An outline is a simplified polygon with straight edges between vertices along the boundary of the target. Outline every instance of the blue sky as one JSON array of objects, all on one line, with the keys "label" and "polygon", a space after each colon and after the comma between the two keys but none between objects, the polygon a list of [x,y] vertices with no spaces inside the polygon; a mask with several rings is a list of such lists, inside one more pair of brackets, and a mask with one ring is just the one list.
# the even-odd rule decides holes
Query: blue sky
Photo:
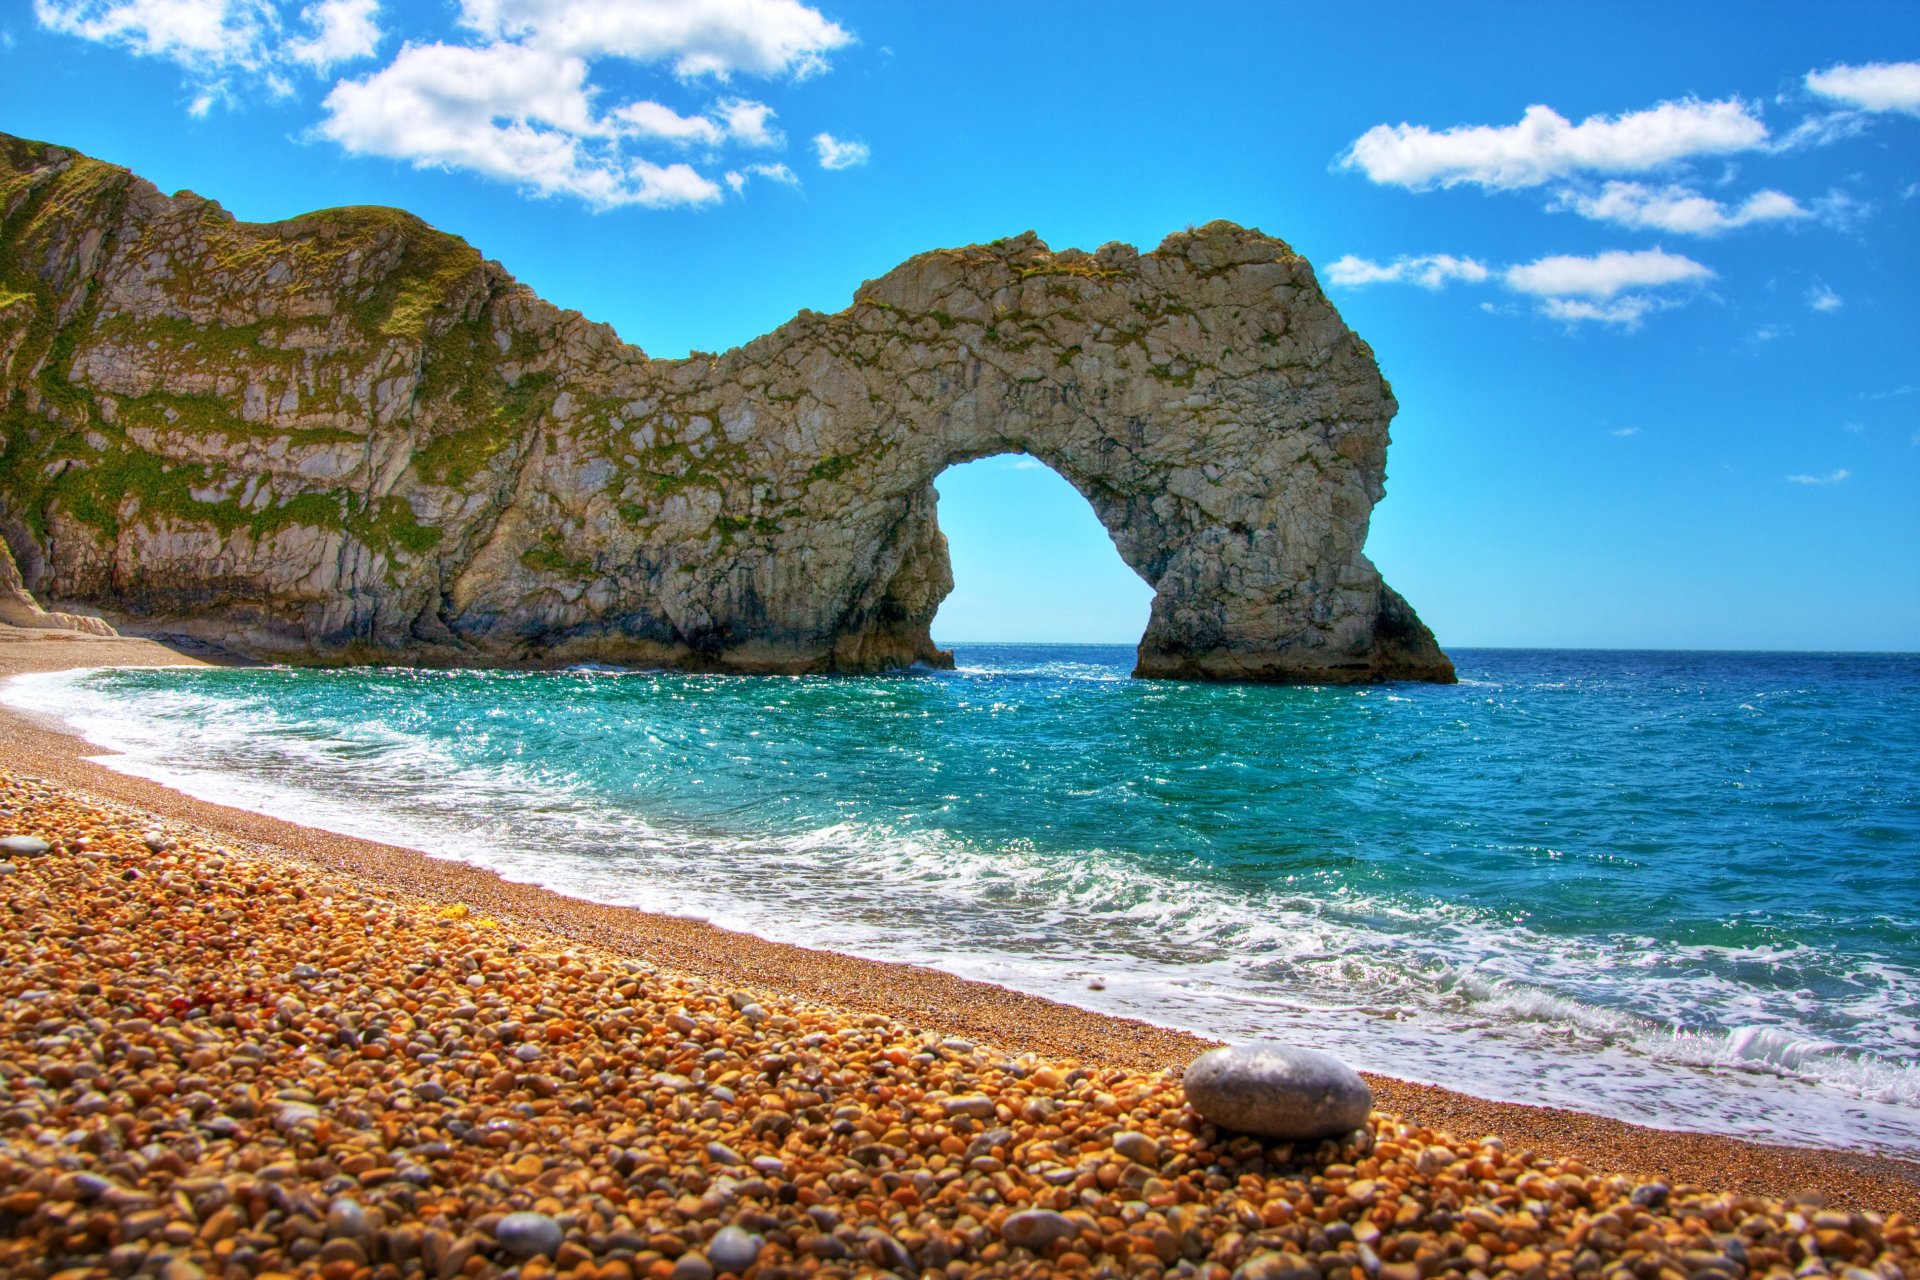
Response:
[{"label": "blue sky", "polygon": [[[0,129],[68,144],[261,221],[341,203],[397,204],[472,242],[541,292],[663,357],[736,345],[807,308],[839,310],[859,284],[917,251],[1036,229],[1055,248],[1124,240],[1149,248],[1171,230],[1223,216],[1285,238],[1314,262],[1332,299],[1377,352],[1402,404],[1369,553],[1447,644],[1920,649],[1920,5],[1378,6],[800,3],[796,0],[316,0],[37,0],[0,9]],[[959,586],[935,630],[942,639],[1137,639],[1147,600],[1076,495],[1052,473],[1001,458],[950,471],[940,484]]]}]

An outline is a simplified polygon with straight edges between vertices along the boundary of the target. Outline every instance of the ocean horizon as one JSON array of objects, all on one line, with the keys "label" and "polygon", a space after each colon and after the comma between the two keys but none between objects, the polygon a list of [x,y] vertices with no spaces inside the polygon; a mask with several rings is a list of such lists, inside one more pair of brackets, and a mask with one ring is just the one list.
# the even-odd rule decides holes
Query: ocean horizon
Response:
[{"label": "ocean horizon", "polygon": [[460,860],[579,897],[686,916],[789,943],[918,964],[1225,1040],[1276,1038],[1330,1050],[1364,1069],[1504,1100],[1563,1106],[1661,1127],[1913,1157],[1920,1140],[1920,656],[1831,652],[1454,648],[1458,686],[1285,687],[1131,681],[1132,645],[955,643],[955,670],[857,678],[708,676],[656,672],[257,668],[93,671],[19,677],[0,694],[10,706],[60,717],[132,772],[205,799]]}]

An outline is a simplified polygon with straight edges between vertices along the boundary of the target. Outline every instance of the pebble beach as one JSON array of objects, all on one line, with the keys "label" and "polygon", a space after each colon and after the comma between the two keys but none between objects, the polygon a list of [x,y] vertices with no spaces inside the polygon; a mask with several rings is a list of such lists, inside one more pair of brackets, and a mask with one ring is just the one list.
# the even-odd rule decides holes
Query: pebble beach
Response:
[{"label": "pebble beach", "polygon": [[[1868,1155],[1761,1146],[1483,1100],[1370,1076],[1376,1107],[1360,1130],[1315,1144],[1280,1144],[1217,1130],[1187,1107],[1179,1076],[1207,1042],[928,972],[789,948],[700,925],[574,901],[464,866],[204,805],[84,762],[73,739],[10,716],[0,770],[0,836],[19,838],[0,873],[0,1275],[62,1276],[580,1277],[1103,1275],[1247,1277],[1918,1275],[1915,1167]],[[140,642],[33,640],[0,671],[139,659]]]}]

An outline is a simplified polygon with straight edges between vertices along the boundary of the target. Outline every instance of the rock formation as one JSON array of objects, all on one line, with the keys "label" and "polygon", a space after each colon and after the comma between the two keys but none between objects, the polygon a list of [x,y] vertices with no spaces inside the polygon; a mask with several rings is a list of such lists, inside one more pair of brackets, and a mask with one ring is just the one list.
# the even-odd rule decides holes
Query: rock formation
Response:
[{"label": "rock formation", "polygon": [[1367,345],[1347,328],[1286,243],[1222,222],[1172,236],[1147,255],[1123,245],[1053,253],[1033,235],[920,255],[860,289],[844,312],[810,313],[725,354],[655,361],[599,325],[545,303],[463,242],[394,209],[349,207],[255,226],[188,192],[169,198],[126,171],[63,149],[0,135],[0,530],[40,598],[98,611],[132,631],[187,634],[258,657],[296,662],[555,665],[586,661],[722,670],[867,672],[944,659],[927,628],[951,581],[932,481],[946,466],[1006,451],[1030,452],[1087,497],[1127,563],[1157,590],[1137,675],[1317,682],[1453,677],[1432,636],[1362,554],[1396,406]]},{"label": "rock formation", "polygon": [[63,630],[106,636],[116,635],[111,625],[97,617],[45,611],[25,588],[17,567],[4,541],[0,541],[0,625],[26,629]]}]

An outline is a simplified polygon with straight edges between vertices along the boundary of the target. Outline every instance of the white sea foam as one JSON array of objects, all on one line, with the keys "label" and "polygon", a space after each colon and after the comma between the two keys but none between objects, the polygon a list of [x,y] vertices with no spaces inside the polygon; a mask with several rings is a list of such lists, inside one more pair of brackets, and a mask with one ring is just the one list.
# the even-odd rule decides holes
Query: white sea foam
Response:
[{"label": "white sea foam", "polygon": [[1866,1038],[1846,1046],[1813,1031],[1792,999],[1731,977],[1736,963],[1791,966],[1830,960],[1804,947],[1682,947],[1639,936],[1576,940],[1548,937],[1488,911],[1301,885],[1260,888],[1171,871],[1120,849],[1087,849],[1066,860],[1015,840],[991,846],[868,822],[842,822],[755,837],[651,822],[536,762],[466,764],[443,743],[391,719],[340,726],[301,721],[267,697],[197,689],[191,678],[129,698],[73,673],[18,678],[0,692],[12,706],[59,715],[113,755],[104,762],[206,799],[362,837],[397,842],[591,899],[698,918],[776,939],[935,967],[1123,1015],[1227,1038],[1269,1036],[1313,1042],[1370,1069],[1508,1100],[1566,1105],[1650,1124],[1775,1140],[1920,1155],[1920,1068],[1913,1063],[1915,974],[1885,962],[1861,961],[1849,1011]]}]

